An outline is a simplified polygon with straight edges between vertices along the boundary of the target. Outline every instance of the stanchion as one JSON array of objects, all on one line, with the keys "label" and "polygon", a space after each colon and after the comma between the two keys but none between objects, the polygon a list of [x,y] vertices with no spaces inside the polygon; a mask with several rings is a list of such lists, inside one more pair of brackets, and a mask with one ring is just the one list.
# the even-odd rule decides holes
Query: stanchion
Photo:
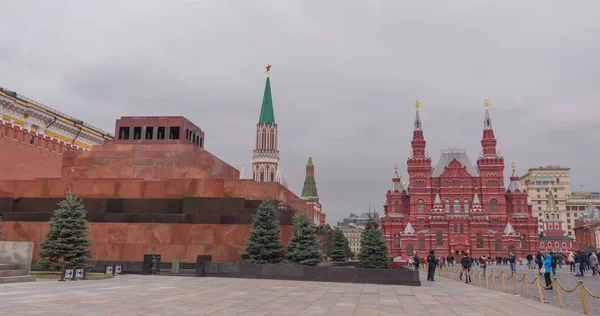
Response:
[{"label": "stanchion", "polygon": [[513,290],[513,294],[516,295],[517,295],[517,285],[516,274],[513,272],[511,276],[512,280]]},{"label": "stanchion", "polygon": [[580,280],[578,283],[578,286],[580,290],[581,295],[581,299],[583,307],[583,311],[584,315],[589,315],[589,313],[587,303],[583,281]]},{"label": "stanchion", "polygon": [[542,286],[540,282],[538,277],[534,277],[536,278],[534,280],[537,285],[539,297],[540,297],[540,301],[543,305],[544,302],[544,299],[542,291]]},{"label": "stanchion", "polygon": [[562,300],[561,291],[561,286],[559,283],[557,278],[555,277],[554,276],[553,284],[556,294],[558,304],[559,302],[559,307],[562,309],[564,309],[563,298]]},{"label": "stanchion", "polygon": [[482,284],[481,273],[479,270],[478,275],[479,287],[482,287]]},{"label": "stanchion", "polygon": [[524,273],[524,278],[523,276],[524,284],[525,294],[526,298],[530,298],[529,284],[530,284],[528,277],[526,273]]},{"label": "stanchion", "polygon": [[502,287],[502,291],[505,292],[506,292],[505,275],[504,271],[501,271],[500,275]]},{"label": "stanchion", "polygon": [[495,290],[496,290],[496,279],[495,272],[492,272],[492,276],[491,274],[492,280],[492,289]]},{"label": "stanchion", "polygon": [[486,289],[489,289],[489,278],[492,273],[491,272],[487,275],[486,276]]}]

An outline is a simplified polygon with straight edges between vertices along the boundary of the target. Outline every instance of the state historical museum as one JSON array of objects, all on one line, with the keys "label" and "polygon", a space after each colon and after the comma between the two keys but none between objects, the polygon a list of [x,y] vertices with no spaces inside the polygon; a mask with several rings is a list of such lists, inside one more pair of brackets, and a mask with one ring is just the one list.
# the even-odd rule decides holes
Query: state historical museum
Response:
[{"label": "state historical museum", "polygon": [[482,151],[476,165],[472,165],[464,149],[455,149],[443,150],[436,166],[432,165],[431,158],[426,155],[426,145],[417,102],[412,142],[412,155],[407,161],[410,186],[406,187],[403,179],[396,173],[391,186],[386,195],[385,214],[381,220],[381,226],[388,249],[390,257],[404,257],[416,253],[423,258],[430,250],[434,250],[438,256],[453,256],[458,260],[466,254],[476,257],[483,256],[507,256],[511,251],[518,257],[524,257],[529,253],[535,254],[538,248],[538,222],[532,215],[532,208],[528,200],[526,189],[519,183],[519,177],[515,175],[514,170],[507,188],[504,183],[504,158],[497,153],[494,133],[486,99],[486,109],[481,143]]}]

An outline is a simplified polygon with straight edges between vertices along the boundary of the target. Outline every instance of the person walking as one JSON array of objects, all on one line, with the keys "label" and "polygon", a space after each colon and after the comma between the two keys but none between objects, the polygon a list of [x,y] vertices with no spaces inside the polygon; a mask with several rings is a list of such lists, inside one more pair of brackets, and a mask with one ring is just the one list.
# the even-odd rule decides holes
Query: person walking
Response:
[{"label": "person walking", "polygon": [[596,276],[598,273],[598,258],[596,253],[592,253],[590,256],[590,266],[592,270],[592,276]]},{"label": "person walking", "polygon": [[[550,274],[551,273],[552,257],[552,253],[548,253],[543,261],[543,272],[547,290],[551,290],[552,288],[552,282]],[[541,270],[540,273],[542,272]]]},{"label": "person walking", "polygon": [[578,266],[579,273],[575,275],[578,276],[584,276],[584,272],[585,254],[579,250],[578,249],[575,259]]},{"label": "person walking", "polygon": [[429,256],[427,257],[428,267],[428,273],[427,280],[430,281],[434,281],[435,270],[439,259],[435,256],[434,251],[435,250],[430,250]]},{"label": "person walking", "polygon": [[420,259],[417,253],[415,251],[413,259],[415,268],[415,270],[419,271]]},{"label": "person walking", "polygon": [[558,258],[556,257],[559,255],[552,253],[554,252],[550,252],[550,253],[552,256],[551,269],[552,267],[552,275],[555,276],[556,276],[556,271]]},{"label": "person walking", "polygon": [[510,254],[509,252],[508,262],[509,260],[510,268],[512,273],[516,274],[516,257],[512,252]]},{"label": "person walking", "polygon": [[482,269],[483,277],[484,278],[488,277],[487,276],[486,272],[487,266],[487,260],[485,256],[482,256],[480,260],[480,268]]},{"label": "person walking", "polygon": [[469,283],[471,282],[471,278],[470,274],[472,265],[472,261],[468,254],[462,258],[461,262],[462,270],[460,276],[461,281],[462,279],[463,273],[465,276],[465,283]]},{"label": "person walking", "polygon": [[570,267],[570,271],[571,273],[575,273],[575,257],[573,253],[574,252],[570,252],[568,256],[567,261]]}]

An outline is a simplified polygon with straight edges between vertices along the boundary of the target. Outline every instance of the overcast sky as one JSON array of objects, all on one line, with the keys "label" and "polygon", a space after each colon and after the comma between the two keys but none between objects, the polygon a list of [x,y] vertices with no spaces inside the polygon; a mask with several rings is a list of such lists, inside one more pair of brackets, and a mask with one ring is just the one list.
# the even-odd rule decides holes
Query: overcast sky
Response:
[{"label": "overcast sky", "polygon": [[283,168],[288,168],[290,189],[300,195],[309,151],[313,153],[318,191],[330,224],[349,214],[367,211],[370,203],[380,213],[392,177],[394,163],[398,163],[405,175],[412,134],[415,100],[421,101],[421,116],[428,152],[435,164],[442,148],[457,147],[466,148],[474,165],[479,154],[485,108],[481,102],[487,98],[499,149],[506,160],[506,177],[510,175],[510,161],[516,161],[520,175],[532,166],[559,164],[571,167],[573,188],[600,191],[600,109],[600,1],[384,1],[126,1],[21,1],[0,0],[0,85],[113,133],[115,119],[121,116],[184,115],[206,132],[206,149],[237,168],[244,164],[249,170],[265,80],[264,65],[272,63],[272,92]]}]

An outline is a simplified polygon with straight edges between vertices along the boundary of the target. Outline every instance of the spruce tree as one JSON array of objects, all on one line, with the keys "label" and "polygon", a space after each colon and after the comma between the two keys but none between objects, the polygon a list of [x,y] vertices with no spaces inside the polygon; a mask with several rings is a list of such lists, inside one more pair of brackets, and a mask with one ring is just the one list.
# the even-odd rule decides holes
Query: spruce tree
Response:
[{"label": "spruce tree", "polygon": [[384,239],[378,223],[373,215],[369,214],[367,224],[361,236],[361,248],[358,255],[359,263],[359,267],[364,268],[384,269],[389,267],[388,254]]},{"label": "spruce tree", "polygon": [[250,231],[250,235],[245,244],[246,252],[241,255],[244,263],[262,264],[271,263],[279,263],[284,257],[283,245],[280,240],[280,234],[279,223],[277,219],[277,204],[270,200],[262,202],[253,218],[253,224]]},{"label": "spruce tree", "polygon": [[64,280],[64,270],[68,267],[81,268],[86,267],[91,254],[87,248],[93,243],[87,238],[88,234],[88,226],[86,218],[86,210],[81,200],[76,197],[70,187],[66,192],[66,198],[58,203],[58,206],[49,222],[50,229],[46,235],[45,240],[41,242],[40,261],[40,265],[45,268],[56,267],[60,267],[62,272],[61,280]]},{"label": "spruce tree", "polygon": [[326,252],[327,256],[329,257],[330,253],[331,254],[334,237],[334,229],[329,226],[329,224],[327,224],[326,229],[327,229],[326,240],[327,245]]},{"label": "spruce tree", "polygon": [[346,257],[349,259],[354,259],[354,254],[351,249],[349,245],[349,240],[344,236],[345,247],[346,253]]},{"label": "spruce tree", "polygon": [[300,265],[315,266],[321,262],[323,258],[323,254],[319,248],[319,244],[315,228],[312,225],[307,215],[298,213],[294,216],[293,220],[294,226],[291,239],[288,245],[287,250],[288,254],[287,261]]},{"label": "spruce tree", "polygon": [[334,231],[333,235],[333,239],[331,252],[329,256],[331,260],[340,262],[345,261],[348,255],[346,248],[346,240],[341,229],[337,227],[332,231]]}]

